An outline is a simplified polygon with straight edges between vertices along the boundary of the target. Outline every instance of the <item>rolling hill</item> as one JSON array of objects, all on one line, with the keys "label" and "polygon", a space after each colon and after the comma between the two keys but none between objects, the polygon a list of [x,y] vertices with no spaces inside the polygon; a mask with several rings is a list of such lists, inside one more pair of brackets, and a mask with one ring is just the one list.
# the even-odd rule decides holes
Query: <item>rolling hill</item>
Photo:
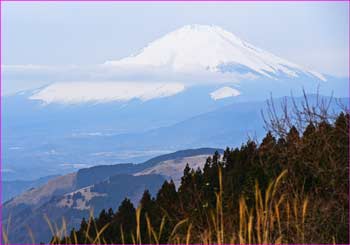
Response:
[{"label": "rolling hill", "polygon": [[205,159],[216,151],[223,152],[221,149],[205,148],[200,149],[190,149],[159,156],[140,164],[124,164],[97,166],[90,168],[82,169],[76,172],[58,177],[51,180],[39,187],[31,189],[11,199],[3,204],[3,224],[9,231],[8,237],[12,243],[23,243],[31,241],[28,232],[28,226],[38,242],[47,242],[51,235],[49,226],[45,217],[46,215],[51,222],[58,225],[62,224],[62,216],[70,228],[78,226],[80,220],[84,217],[88,217],[92,209],[95,216],[104,208],[117,207],[122,200],[126,197],[130,198],[136,205],[147,188],[153,194],[157,192],[165,179],[174,179],[175,182],[179,182],[179,178],[182,174],[184,166],[188,163],[192,166],[196,166],[201,167],[205,163]]}]

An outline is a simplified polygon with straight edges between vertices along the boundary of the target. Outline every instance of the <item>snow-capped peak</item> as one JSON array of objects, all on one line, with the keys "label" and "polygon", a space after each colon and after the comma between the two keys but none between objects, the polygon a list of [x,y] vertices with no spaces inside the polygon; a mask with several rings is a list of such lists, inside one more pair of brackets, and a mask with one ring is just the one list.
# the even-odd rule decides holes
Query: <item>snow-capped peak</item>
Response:
[{"label": "snow-capped peak", "polygon": [[[196,85],[206,79],[211,83],[215,82],[224,84],[262,77],[268,77],[274,79],[289,77],[307,76],[319,80],[327,80],[320,74],[303,68],[256,47],[218,26],[198,25],[187,25],[152,42],[138,54],[115,61],[110,61],[99,67],[105,72],[108,82],[77,82],[52,84],[33,94],[30,99],[40,100],[46,103],[62,103],[66,104],[86,102],[128,101],[133,99],[148,100],[175,95],[185,89],[184,83],[188,86]],[[239,95],[239,91],[229,87],[224,87],[210,94],[214,100]],[[181,83],[167,82],[168,78],[174,81],[181,81]],[[131,82],[119,81],[125,77]],[[135,77],[135,81],[128,76]]]},{"label": "snow-capped peak", "polygon": [[214,100],[218,100],[230,97],[235,97],[240,95],[240,92],[237,90],[233,88],[225,86],[225,87],[220,88],[216,90],[211,93],[210,92],[210,97]]},{"label": "snow-capped peak", "polygon": [[125,66],[139,67],[165,67],[177,72],[186,72],[194,70],[203,70],[216,72],[220,70],[220,66],[225,65],[237,65],[246,68],[259,75],[270,77],[277,77],[282,74],[291,77],[297,77],[301,73],[314,77],[321,80],[326,80],[321,74],[307,70],[295,64],[278,57],[270,53],[258,48],[239,38],[232,33],[218,26],[200,25],[188,25],[169,33],[146,46],[139,54],[114,61],[109,61],[105,63],[109,65],[122,67]]}]

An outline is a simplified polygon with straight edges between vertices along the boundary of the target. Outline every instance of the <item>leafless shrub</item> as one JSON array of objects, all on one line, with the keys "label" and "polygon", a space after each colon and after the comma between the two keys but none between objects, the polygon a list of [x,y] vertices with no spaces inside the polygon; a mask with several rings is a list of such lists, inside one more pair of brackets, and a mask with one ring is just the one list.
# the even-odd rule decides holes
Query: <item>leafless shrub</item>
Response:
[{"label": "leafless shrub", "polygon": [[[277,108],[274,100],[271,95],[270,99],[266,101],[267,106],[266,109],[261,111],[262,116],[265,124],[264,128],[279,137],[284,139],[292,126],[296,127],[299,132],[303,132],[307,126],[311,123],[315,126],[319,125],[322,122],[333,123],[341,110],[345,113],[349,113],[349,108],[339,99],[334,98],[332,93],[330,97],[320,96],[318,89],[315,97],[315,101],[311,101],[305,90],[303,89],[302,101],[298,102],[292,93],[290,98],[284,97]],[[335,104],[338,109],[336,112],[332,106]]]}]

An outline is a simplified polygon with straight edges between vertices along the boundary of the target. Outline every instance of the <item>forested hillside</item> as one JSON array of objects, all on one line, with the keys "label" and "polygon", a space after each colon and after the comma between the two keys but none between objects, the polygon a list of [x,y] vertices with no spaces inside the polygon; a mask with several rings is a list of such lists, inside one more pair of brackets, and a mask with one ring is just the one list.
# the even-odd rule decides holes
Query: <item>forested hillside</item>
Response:
[{"label": "forested hillside", "polygon": [[249,140],[239,148],[232,149],[227,148],[223,154],[216,153],[207,159],[203,169],[191,169],[187,166],[184,171],[178,190],[172,181],[165,181],[156,196],[152,197],[146,189],[137,208],[126,198],[117,210],[103,210],[97,218],[82,219],[80,229],[71,231],[64,236],[64,229],[51,239],[53,243],[199,243],[349,243],[349,195],[349,166],[348,162],[349,146],[349,114],[345,112],[332,116],[321,110],[317,111],[305,104],[304,108],[281,116],[275,115],[272,104],[267,114],[266,127],[268,131],[261,143]]}]

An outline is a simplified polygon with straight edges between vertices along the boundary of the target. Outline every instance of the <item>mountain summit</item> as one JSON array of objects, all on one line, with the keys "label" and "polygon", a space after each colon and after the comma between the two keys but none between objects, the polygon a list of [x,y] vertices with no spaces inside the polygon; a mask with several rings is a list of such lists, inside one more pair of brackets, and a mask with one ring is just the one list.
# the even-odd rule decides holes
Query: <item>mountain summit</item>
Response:
[{"label": "mountain summit", "polygon": [[218,26],[200,25],[187,25],[170,33],[152,42],[142,50],[139,54],[115,61],[108,61],[106,64],[117,66],[134,66],[157,67],[166,67],[170,68],[174,71],[182,71],[205,70],[217,72],[218,71],[239,71],[246,70],[258,75],[269,77],[277,77],[283,74],[289,77],[298,77],[298,74],[305,74],[322,80],[326,80],[322,75],[316,72],[305,69],[300,66],[285,60],[252,45],[239,38],[232,33]]},{"label": "mountain summit", "polygon": [[[106,62],[99,67],[108,78],[104,82],[102,77],[98,76],[98,80],[73,82],[62,82],[54,83],[31,94],[30,99],[44,102],[45,104],[56,103],[68,104],[118,102],[124,103],[132,100],[145,101],[173,96],[187,92],[190,86],[199,88],[199,85],[206,85],[215,86],[209,91],[205,91],[205,96],[215,100],[242,95],[256,97],[255,93],[263,88],[265,92],[270,92],[277,87],[284,91],[290,91],[290,86],[299,87],[310,84],[317,84],[321,81],[326,81],[325,77],[319,73],[311,71],[254,46],[218,26],[198,25],[187,25],[152,42],[137,54],[118,60]],[[219,90],[220,94],[213,97],[212,93],[217,94],[218,86],[226,86]],[[234,83],[240,88],[226,87]],[[255,80],[256,85],[252,85],[248,80]],[[293,80],[290,84],[287,80]]]}]

